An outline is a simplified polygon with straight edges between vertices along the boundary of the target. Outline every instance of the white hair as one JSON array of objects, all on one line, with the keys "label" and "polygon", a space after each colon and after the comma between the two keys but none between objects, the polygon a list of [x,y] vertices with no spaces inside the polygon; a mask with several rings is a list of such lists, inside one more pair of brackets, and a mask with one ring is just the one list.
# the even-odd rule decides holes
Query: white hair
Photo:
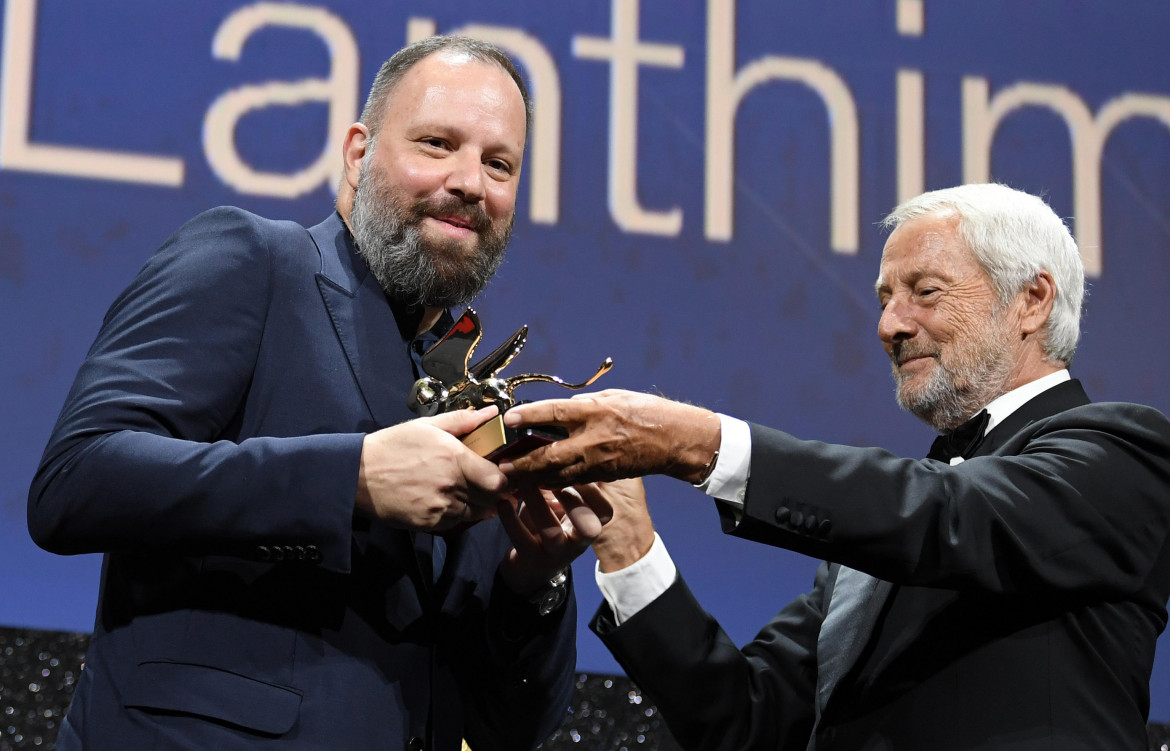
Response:
[{"label": "white hair", "polygon": [[1084,295],[1084,270],[1080,253],[1065,222],[1039,197],[998,184],[969,184],[925,193],[900,204],[882,222],[882,226],[891,231],[907,221],[952,209],[959,217],[959,234],[991,280],[1001,304],[1007,304],[1044,270],[1052,275],[1056,287],[1054,306],[1045,327],[1042,348],[1046,357],[1066,365],[1071,362],[1079,340],[1081,307]]}]

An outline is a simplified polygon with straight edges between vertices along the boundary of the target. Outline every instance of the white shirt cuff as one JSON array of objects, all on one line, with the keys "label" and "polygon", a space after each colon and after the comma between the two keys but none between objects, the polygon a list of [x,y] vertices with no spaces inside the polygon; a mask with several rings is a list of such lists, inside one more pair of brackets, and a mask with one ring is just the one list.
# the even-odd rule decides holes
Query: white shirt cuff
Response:
[{"label": "white shirt cuff", "polygon": [[651,549],[640,559],[626,568],[610,573],[601,572],[599,563],[595,565],[595,578],[598,586],[614,614],[616,624],[622,624],[666,591],[675,581],[677,570],[660,536],[656,532]]},{"label": "white shirt cuff", "polygon": [[746,422],[720,413],[721,439],[718,458],[714,468],[705,482],[695,486],[709,496],[725,501],[742,509],[748,480],[750,475],[751,443],[750,427]]}]

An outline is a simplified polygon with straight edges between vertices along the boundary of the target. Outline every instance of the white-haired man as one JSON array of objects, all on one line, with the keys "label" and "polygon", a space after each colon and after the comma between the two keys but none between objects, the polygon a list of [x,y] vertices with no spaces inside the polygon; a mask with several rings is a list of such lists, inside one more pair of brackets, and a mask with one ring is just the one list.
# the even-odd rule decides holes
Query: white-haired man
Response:
[{"label": "white-haired man", "polygon": [[812,591],[788,605],[740,650],[693,598],[654,532],[638,481],[617,481],[605,491],[615,503],[615,517],[594,545],[605,602],[592,625],[636,682],[657,702],[676,737],[687,749],[1129,749],[1144,748],[1154,644],[1166,623],[1170,581],[1170,421],[1153,409],[1133,404],[1091,403],[1067,369],[1078,340],[1083,273],[1077,248],[1063,223],[1041,199],[998,185],[969,185],[925,194],[894,209],[876,286],[882,309],[877,331],[892,364],[899,404],[941,432],[927,460],[900,458],[882,450],[821,444],[653,396],[616,391],[520,407],[508,414],[511,424],[559,422],[572,430],[569,438],[518,459],[504,471],[556,484],[663,473],[695,483],[716,498],[726,532],[822,558]]}]

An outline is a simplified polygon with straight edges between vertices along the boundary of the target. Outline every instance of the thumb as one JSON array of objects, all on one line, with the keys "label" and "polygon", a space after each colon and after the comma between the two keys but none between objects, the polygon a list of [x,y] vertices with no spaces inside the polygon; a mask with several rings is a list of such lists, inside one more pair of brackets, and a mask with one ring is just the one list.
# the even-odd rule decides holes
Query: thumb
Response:
[{"label": "thumb", "polygon": [[[458,459],[460,471],[468,484],[473,487],[492,494],[501,493],[507,488],[508,482],[507,478],[494,463],[477,455],[469,450],[460,454]],[[475,503],[474,498],[470,502]]]},{"label": "thumb", "polygon": [[495,404],[475,410],[457,410],[429,417],[419,419],[455,436],[461,436],[468,433],[497,415],[499,411]]}]

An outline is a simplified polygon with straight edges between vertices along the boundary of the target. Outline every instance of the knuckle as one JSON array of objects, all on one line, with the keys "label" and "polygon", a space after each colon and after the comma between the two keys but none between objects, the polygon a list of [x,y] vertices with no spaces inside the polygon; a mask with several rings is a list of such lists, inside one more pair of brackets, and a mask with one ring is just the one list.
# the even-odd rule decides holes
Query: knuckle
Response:
[{"label": "knuckle", "polygon": [[565,420],[570,413],[569,404],[564,400],[557,400],[550,403],[552,417],[554,422],[559,422]]}]

